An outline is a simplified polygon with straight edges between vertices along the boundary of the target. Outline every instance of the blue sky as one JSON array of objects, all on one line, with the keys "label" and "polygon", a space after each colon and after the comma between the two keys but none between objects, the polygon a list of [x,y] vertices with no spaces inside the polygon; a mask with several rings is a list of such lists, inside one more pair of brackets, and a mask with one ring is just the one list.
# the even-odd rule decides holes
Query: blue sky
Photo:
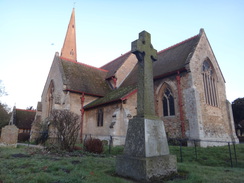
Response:
[{"label": "blue sky", "polygon": [[[240,0],[204,0],[200,1],[194,0],[127,0],[120,1],[110,0],[85,0],[87,1],[76,0],[75,6],[78,61],[94,66],[99,67],[130,50],[131,42],[138,38],[138,33],[145,29],[151,34],[153,47],[159,51],[182,41],[199,33],[200,28],[204,28],[215,55],[219,64],[226,81],[227,98],[230,102],[239,97],[244,97],[243,71],[244,65],[243,55],[244,51],[243,43],[244,41],[244,1]],[[35,109],[38,101],[40,101],[42,92],[54,55],[56,51],[60,52],[62,47],[71,13],[74,3],[72,0],[41,0],[37,1],[25,0],[0,0],[0,48],[1,52],[0,67],[0,80],[2,80],[9,95],[0,98],[0,101],[12,107],[16,104],[17,108],[25,108],[32,105]]]}]

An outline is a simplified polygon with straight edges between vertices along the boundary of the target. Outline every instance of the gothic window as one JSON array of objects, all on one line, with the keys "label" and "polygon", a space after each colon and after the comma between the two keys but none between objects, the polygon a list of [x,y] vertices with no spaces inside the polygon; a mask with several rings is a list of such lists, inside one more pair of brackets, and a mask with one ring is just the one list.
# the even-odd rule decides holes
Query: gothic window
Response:
[{"label": "gothic window", "polygon": [[173,95],[170,89],[168,88],[166,88],[164,93],[162,101],[163,105],[163,115],[166,116],[171,116],[175,115],[175,112],[174,99]]},{"label": "gothic window", "polygon": [[98,126],[103,126],[103,109],[98,109],[97,118],[97,126],[100,127]]},{"label": "gothic window", "polygon": [[208,60],[206,60],[203,62],[202,69],[203,82],[204,88],[205,100],[206,104],[217,107],[218,105],[217,87],[216,86],[216,78],[214,74],[214,70],[212,66],[210,61]]}]

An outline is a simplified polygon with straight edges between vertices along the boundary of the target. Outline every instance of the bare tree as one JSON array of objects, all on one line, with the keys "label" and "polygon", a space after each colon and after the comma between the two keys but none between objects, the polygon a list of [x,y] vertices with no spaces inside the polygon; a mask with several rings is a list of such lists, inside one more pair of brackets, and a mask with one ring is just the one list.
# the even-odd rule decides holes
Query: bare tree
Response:
[{"label": "bare tree", "polygon": [[56,135],[57,136],[60,147],[62,150],[66,150],[70,151],[73,150],[73,149],[78,137],[80,126],[78,122],[79,118],[80,117],[76,114],[67,110],[53,110],[51,114],[50,127],[51,125],[54,129],[54,132]]}]

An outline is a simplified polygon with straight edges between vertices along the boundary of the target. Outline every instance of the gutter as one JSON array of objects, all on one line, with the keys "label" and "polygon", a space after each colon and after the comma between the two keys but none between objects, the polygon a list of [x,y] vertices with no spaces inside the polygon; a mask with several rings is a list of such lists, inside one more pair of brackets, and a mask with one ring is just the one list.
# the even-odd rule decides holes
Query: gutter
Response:
[{"label": "gutter", "polygon": [[83,94],[83,93],[87,95],[99,97],[103,97],[103,95],[99,95],[88,93],[81,91],[74,90],[68,89],[63,90],[65,91],[69,91],[75,93]]}]

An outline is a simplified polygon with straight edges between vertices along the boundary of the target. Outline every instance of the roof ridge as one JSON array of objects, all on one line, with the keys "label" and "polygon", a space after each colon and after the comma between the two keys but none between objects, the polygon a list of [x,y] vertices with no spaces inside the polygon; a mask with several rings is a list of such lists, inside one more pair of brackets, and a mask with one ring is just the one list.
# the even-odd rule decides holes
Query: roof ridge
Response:
[{"label": "roof ridge", "polygon": [[22,111],[35,112],[36,112],[36,110],[32,110],[22,109],[16,108],[16,110]]},{"label": "roof ridge", "polygon": [[199,35],[198,34],[194,36],[180,42],[173,45],[162,50],[157,53],[158,54],[160,54],[166,51],[178,46],[182,44],[195,38]]},{"label": "roof ridge", "polygon": [[62,57],[59,58],[65,61],[68,61],[73,63],[86,66],[92,68],[96,69],[101,71],[108,72],[108,70],[103,69],[95,67],[96,66],[93,66],[86,64],[76,61]]},{"label": "roof ridge", "polygon": [[129,53],[131,53],[131,51],[129,51],[116,58],[104,65],[99,68],[101,68],[106,66],[117,60],[122,57]]}]

